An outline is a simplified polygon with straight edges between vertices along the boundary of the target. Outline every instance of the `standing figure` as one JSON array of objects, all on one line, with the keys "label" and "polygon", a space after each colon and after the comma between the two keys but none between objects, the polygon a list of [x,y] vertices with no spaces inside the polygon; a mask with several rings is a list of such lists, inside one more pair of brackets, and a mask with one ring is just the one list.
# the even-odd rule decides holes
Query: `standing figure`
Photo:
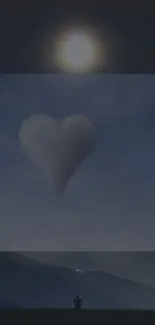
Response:
[{"label": "standing figure", "polygon": [[82,305],[83,302],[82,301],[79,297],[80,296],[76,296],[76,297],[73,302],[75,309],[80,309]]}]

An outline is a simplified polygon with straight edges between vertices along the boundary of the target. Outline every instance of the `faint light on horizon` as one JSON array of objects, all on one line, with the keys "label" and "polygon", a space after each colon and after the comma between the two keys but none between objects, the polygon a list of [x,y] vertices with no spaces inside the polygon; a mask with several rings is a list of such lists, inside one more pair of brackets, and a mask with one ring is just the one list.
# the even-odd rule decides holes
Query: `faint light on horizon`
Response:
[{"label": "faint light on horizon", "polygon": [[81,273],[82,271],[80,269],[76,269],[74,270]]}]

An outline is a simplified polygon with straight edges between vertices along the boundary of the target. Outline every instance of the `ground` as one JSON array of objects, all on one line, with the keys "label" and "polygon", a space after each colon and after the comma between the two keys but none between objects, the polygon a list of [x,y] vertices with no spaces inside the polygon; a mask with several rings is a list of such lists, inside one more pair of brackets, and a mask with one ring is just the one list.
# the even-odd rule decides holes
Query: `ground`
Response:
[{"label": "ground", "polygon": [[73,324],[93,324],[97,325],[102,324],[111,324],[109,325],[116,324],[122,325],[135,324],[148,325],[155,324],[155,312],[145,311],[114,311],[92,310],[85,310],[63,309],[41,310],[19,310],[18,311],[12,310],[0,310],[0,324],[21,324],[19,325],[26,324],[31,324],[31,325],[35,324],[39,325],[40,324],[44,325],[49,324],[61,325],[66,324],[68,325]]}]

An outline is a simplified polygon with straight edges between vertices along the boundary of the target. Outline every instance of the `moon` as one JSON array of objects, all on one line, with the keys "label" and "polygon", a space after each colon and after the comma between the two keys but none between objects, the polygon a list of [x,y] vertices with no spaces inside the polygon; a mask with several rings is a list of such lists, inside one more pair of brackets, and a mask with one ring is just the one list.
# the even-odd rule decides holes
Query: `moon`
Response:
[{"label": "moon", "polygon": [[71,30],[61,35],[58,39],[55,48],[55,60],[58,67],[62,70],[68,72],[78,73],[82,73],[91,72],[99,64],[100,58],[100,48],[98,40],[93,33],[82,30]]}]

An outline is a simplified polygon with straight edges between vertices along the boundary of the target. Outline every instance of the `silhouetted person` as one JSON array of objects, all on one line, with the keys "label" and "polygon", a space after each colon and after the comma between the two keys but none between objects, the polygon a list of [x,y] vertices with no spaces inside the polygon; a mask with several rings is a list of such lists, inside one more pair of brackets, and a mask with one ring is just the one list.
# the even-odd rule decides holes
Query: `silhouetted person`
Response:
[{"label": "silhouetted person", "polygon": [[78,297],[80,296],[76,296],[76,297],[73,302],[73,303],[75,307],[75,309],[80,309],[82,305],[82,300]]}]

